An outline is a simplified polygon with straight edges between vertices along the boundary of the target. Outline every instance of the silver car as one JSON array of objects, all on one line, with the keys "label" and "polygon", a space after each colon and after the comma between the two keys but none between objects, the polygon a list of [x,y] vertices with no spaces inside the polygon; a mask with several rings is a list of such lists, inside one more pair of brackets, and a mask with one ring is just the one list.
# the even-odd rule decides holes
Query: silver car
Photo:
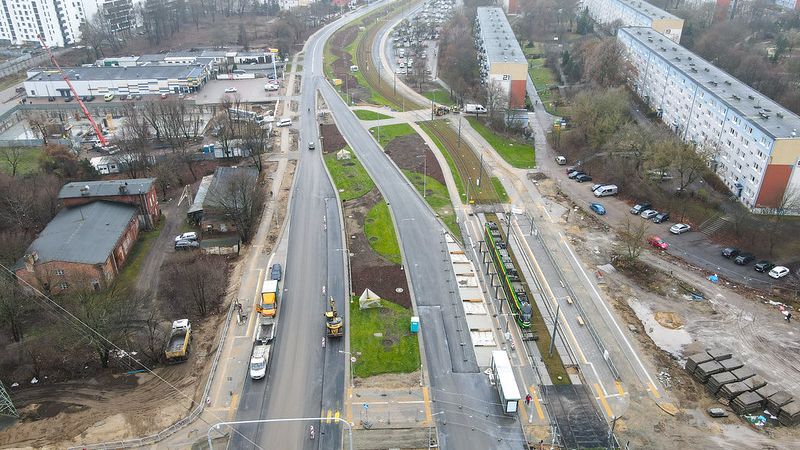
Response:
[{"label": "silver car", "polygon": [[645,219],[651,219],[657,215],[658,211],[651,209],[647,209],[641,213],[641,217]]}]

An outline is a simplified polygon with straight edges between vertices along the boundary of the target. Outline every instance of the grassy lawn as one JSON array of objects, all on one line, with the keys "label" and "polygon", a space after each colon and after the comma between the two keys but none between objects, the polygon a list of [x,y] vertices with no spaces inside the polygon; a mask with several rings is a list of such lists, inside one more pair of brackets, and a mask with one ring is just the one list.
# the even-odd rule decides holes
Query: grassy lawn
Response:
[{"label": "grassy lawn", "polygon": [[388,119],[392,117],[377,112],[366,110],[353,110],[354,114],[361,120],[375,120]]},{"label": "grassy lawn", "polygon": [[529,71],[530,76],[533,83],[537,90],[546,88],[553,85],[557,84],[557,81],[552,71],[548,68],[541,65],[534,65]]},{"label": "grassy lawn", "polygon": [[364,229],[365,234],[372,248],[378,253],[389,260],[397,264],[402,264],[399,244],[397,240],[390,212],[385,199],[374,206],[366,215]]},{"label": "grassy lawn", "polygon": [[[39,169],[38,162],[38,158],[42,151],[42,148],[36,147],[29,147],[27,148],[22,148],[20,161],[17,167],[17,174],[23,175],[37,172]],[[0,171],[10,174],[12,170],[11,166],[2,155],[3,155],[3,151],[10,151],[10,149],[0,150]]]},{"label": "grassy lawn", "polygon": [[370,132],[375,136],[381,146],[384,147],[390,142],[397,137],[415,133],[414,129],[407,123],[399,124],[370,128]]},{"label": "grassy lawn", "polygon": [[116,282],[122,284],[124,288],[133,289],[135,286],[135,280],[138,275],[141,264],[151,245],[160,234],[166,220],[162,217],[155,230],[140,232],[134,247],[131,251],[119,276],[117,277]]},{"label": "grassy lawn", "polygon": [[444,222],[454,237],[461,242],[463,242],[461,231],[458,225],[451,201],[446,187],[431,177],[427,177],[426,181],[423,183],[423,174],[412,172],[407,170],[403,170],[404,174],[412,183],[421,195],[424,187],[427,191],[425,199],[434,211],[438,214],[440,219]]},{"label": "grassy lawn", "polygon": [[337,160],[336,155],[332,153],[324,155],[325,162],[337,188],[342,201],[357,198],[367,193],[374,187],[374,183],[365,170],[358,159],[352,152],[349,146],[345,146],[345,150],[351,151],[351,159]]},{"label": "grassy lawn", "polygon": [[493,132],[479,121],[472,117],[467,117],[467,119],[474,129],[486,139],[504,160],[513,166],[519,168],[526,168],[535,165],[535,151],[532,146],[525,144],[520,141],[509,140]]},{"label": "grassy lawn", "polygon": [[508,202],[509,200],[508,195],[499,178],[493,177],[490,179],[493,186],[503,202]]},{"label": "grassy lawn", "polygon": [[[350,339],[351,351],[357,359],[354,369],[355,376],[361,378],[386,373],[411,373],[419,369],[420,364],[419,343],[417,335],[410,331],[410,320],[413,312],[386,300],[382,300],[382,308],[359,310],[357,296],[350,304]],[[377,333],[381,333],[380,337],[375,337]]]},{"label": "grassy lawn", "polygon": [[[437,91],[425,92],[421,94],[430,100],[434,101],[439,104],[448,105],[453,105],[454,103],[451,97],[449,92],[444,90],[435,90]],[[426,105],[429,107],[431,105]]]},{"label": "grassy lawn", "polygon": [[465,188],[459,173],[451,156],[436,136],[432,133],[425,122],[419,124],[426,132],[439,149],[447,161],[448,167],[453,177],[460,195],[462,199],[465,198]]},{"label": "grassy lawn", "polygon": [[293,71],[300,72],[302,72],[303,68],[303,65],[299,64],[297,64],[296,66],[295,64]]}]

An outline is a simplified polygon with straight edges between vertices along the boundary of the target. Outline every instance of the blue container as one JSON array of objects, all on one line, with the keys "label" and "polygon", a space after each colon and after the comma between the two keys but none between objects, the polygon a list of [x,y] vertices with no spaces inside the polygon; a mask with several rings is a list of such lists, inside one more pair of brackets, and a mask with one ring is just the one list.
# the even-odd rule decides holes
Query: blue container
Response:
[{"label": "blue container", "polygon": [[203,153],[209,153],[209,145],[204,145],[203,148]]},{"label": "blue container", "polygon": [[411,318],[410,327],[410,331],[414,332],[418,332],[420,323],[419,317],[415,316]]},{"label": "blue container", "polygon": [[209,153],[214,153],[214,144],[209,144]]}]

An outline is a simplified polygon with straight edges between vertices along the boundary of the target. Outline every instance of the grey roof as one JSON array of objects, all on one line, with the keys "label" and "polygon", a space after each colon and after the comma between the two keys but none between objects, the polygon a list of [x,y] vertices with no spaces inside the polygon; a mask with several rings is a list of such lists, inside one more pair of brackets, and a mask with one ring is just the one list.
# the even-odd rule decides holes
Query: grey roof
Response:
[{"label": "grey roof", "polygon": [[525,57],[502,9],[498,7],[477,7],[477,19],[480,25],[480,35],[483,41],[486,56],[489,63],[501,62],[522,63],[527,65],[527,61]]},{"label": "grey roof", "polygon": [[240,240],[238,236],[230,236],[226,237],[217,238],[209,239],[203,239],[200,243],[200,248],[224,247],[228,247],[233,246],[239,244]]},{"label": "grey roof", "polygon": [[232,178],[232,177],[242,173],[251,178],[255,181],[258,176],[258,172],[256,168],[236,167],[218,167],[215,171],[213,178],[203,203],[204,207],[215,206],[217,205],[220,193],[219,190],[221,186],[225,186]]},{"label": "grey roof", "polygon": [[[99,200],[88,204],[69,208],[64,208],[57,214],[28,248],[26,254],[37,252],[39,264],[52,261],[64,261],[89,264],[104,263],[113,251],[132,219],[136,216],[138,208],[133,205],[129,205]],[[24,262],[20,259],[14,268],[24,267]]]},{"label": "grey roof", "polygon": [[204,210],[203,209],[203,204],[209,188],[214,177],[214,175],[208,175],[203,177],[198,189],[197,193],[195,196],[194,201],[188,210],[187,214],[190,214]]},{"label": "grey roof", "polygon": [[[111,80],[156,79],[180,79],[197,78],[201,76],[206,66],[198,64],[190,65],[164,64],[166,65],[155,65],[124,67],[63,67],[63,72],[70,80],[99,81]],[[61,75],[53,68],[47,68],[31,69],[37,72],[25,81],[63,81]]]},{"label": "grey roof", "polygon": [[715,96],[728,107],[773,138],[796,138],[792,135],[795,130],[800,130],[800,117],[764,95],[685,48],[650,28],[642,27],[627,27],[619,29],[660,57],[668,61],[670,65],[690,79],[695,81],[699,87]]},{"label": "grey roof", "polygon": [[664,10],[644,1],[638,0],[616,0],[621,3],[642,14],[654,20],[658,20],[671,19],[680,20],[680,18]]},{"label": "grey roof", "polygon": [[[75,182],[69,183],[63,186],[59,194],[59,199],[72,198],[122,195],[137,194],[143,194],[148,193],[156,179],[154,178],[141,178],[139,179],[106,180],[83,182]],[[80,189],[88,188],[88,194],[83,196]],[[121,193],[120,186],[126,186],[127,193]]]}]

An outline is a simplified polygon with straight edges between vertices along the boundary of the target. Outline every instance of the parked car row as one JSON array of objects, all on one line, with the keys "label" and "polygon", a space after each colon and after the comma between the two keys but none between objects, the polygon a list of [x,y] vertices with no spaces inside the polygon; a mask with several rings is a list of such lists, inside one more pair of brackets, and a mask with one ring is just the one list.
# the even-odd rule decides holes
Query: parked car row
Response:
[{"label": "parked car row", "polygon": [[197,232],[185,232],[175,237],[174,247],[176,251],[187,250],[197,248],[199,247],[199,242],[197,242]]},{"label": "parked car row", "polygon": [[[783,266],[777,266],[769,260],[761,260],[754,265],[754,270],[761,273],[768,273],[769,276],[775,279],[781,278],[789,274],[790,270]],[[755,260],[755,255],[749,252],[742,252],[738,247],[727,247],[721,251],[722,256],[729,259],[733,259],[734,263],[743,266]]]},{"label": "parked car row", "polygon": [[568,178],[573,179],[580,183],[588,181],[592,181],[592,177],[575,167],[570,167],[566,169],[566,171]]}]

